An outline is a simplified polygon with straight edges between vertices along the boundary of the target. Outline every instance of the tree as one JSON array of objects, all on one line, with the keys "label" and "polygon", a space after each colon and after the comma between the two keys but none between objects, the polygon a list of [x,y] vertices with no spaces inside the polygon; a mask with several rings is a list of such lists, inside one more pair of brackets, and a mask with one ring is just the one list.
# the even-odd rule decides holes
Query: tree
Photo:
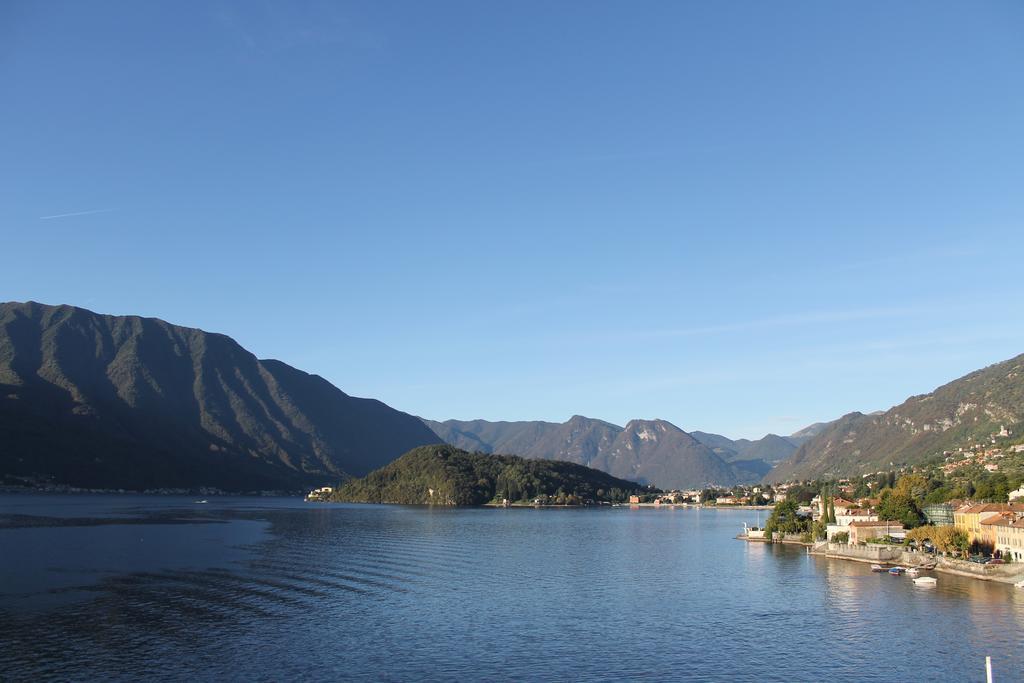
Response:
[{"label": "tree", "polygon": [[921,525],[922,517],[920,509],[914,499],[905,493],[899,493],[890,489],[886,489],[881,494],[877,511],[880,520],[892,520],[901,522],[908,529]]},{"label": "tree", "polygon": [[1011,489],[1009,485],[1009,481],[1005,473],[999,472],[988,475],[982,475],[982,478],[975,484],[977,489],[976,494],[977,498],[993,502],[1006,502],[1008,493]]},{"label": "tree", "polygon": [[970,547],[970,542],[966,533],[960,530],[954,528],[950,541],[951,546],[957,550],[962,557],[966,558]]},{"label": "tree", "polygon": [[798,503],[788,498],[776,505],[768,519],[765,526],[767,532],[778,531],[784,534],[803,533],[810,530],[810,521],[798,515]]},{"label": "tree", "polygon": [[933,537],[936,527],[929,525],[925,525],[909,530],[906,535],[906,543],[915,542],[920,545],[927,541],[932,541],[934,546],[934,542]]},{"label": "tree", "polygon": [[920,504],[929,491],[929,481],[923,476],[919,474],[908,474],[901,477],[896,483],[894,490],[895,493],[905,496]]},{"label": "tree", "polygon": [[932,526],[923,526],[908,532],[907,539],[922,542],[928,540],[934,545],[937,550],[943,553],[965,555],[970,545],[966,533],[951,526],[936,527]]},{"label": "tree", "polygon": [[958,490],[952,489],[950,487],[943,485],[931,490],[926,496],[923,501],[924,504],[941,504],[953,498],[963,496],[957,496],[956,494]]},{"label": "tree", "polygon": [[790,487],[787,492],[787,500],[793,500],[800,504],[806,504],[810,502],[819,491],[815,487],[802,484],[797,484]]}]

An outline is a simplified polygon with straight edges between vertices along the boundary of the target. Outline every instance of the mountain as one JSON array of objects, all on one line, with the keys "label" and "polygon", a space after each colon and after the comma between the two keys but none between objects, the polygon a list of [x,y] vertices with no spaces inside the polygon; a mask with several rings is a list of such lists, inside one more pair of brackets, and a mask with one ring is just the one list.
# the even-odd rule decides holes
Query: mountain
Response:
[{"label": "mountain", "polygon": [[790,439],[773,434],[769,434],[757,440],[740,439],[735,440],[716,434],[695,431],[691,433],[697,440],[712,448],[719,455],[728,462],[734,462],[740,460],[760,460],[770,465],[790,457],[798,448]]},{"label": "mountain", "polygon": [[696,439],[713,450],[715,453],[728,462],[739,458],[739,449],[736,441],[722,435],[698,431],[689,432]]},{"label": "mountain", "polygon": [[1024,425],[1024,354],[967,375],[926,394],[912,397],[887,411],[869,414],[851,413],[833,422],[804,442],[793,456],[781,463],[767,475],[766,479],[777,481],[834,476],[856,476],[885,469],[898,464],[915,464],[946,451],[986,442],[1004,426],[1018,435]]},{"label": "mountain", "polygon": [[797,447],[819,434],[835,422],[831,422],[822,422],[814,423],[790,435],[786,438]]},{"label": "mountain", "polygon": [[537,421],[503,422],[490,422],[483,420],[464,421],[450,420],[443,422],[424,420],[426,425],[446,442],[464,450],[491,453],[513,454],[532,459],[555,459],[582,464],[587,464],[612,445],[622,428],[603,421],[576,415],[564,423],[556,423]]},{"label": "mountain", "polygon": [[614,502],[626,500],[629,494],[639,492],[642,487],[637,483],[616,478],[604,472],[572,463],[468,452],[448,445],[435,445],[416,448],[393,462],[361,479],[349,480],[331,495],[331,500],[341,502],[456,505],[480,505],[506,498],[511,502],[528,502],[540,497],[571,497],[570,502],[593,500]]},{"label": "mountain", "polygon": [[41,479],[74,486],[135,489],[211,486],[229,490],[282,489],[367,473],[415,447],[440,440],[417,419],[375,400],[350,397],[323,379],[274,360],[259,360],[227,336],[177,326],[152,318],[101,315],[73,306],[53,306],[33,303],[0,303],[0,475]]},{"label": "mountain", "polygon": [[487,453],[517,454],[526,458],[565,461],[600,469],[615,476],[656,485],[663,488],[694,488],[712,484],[731,485],[741,481],[757,481],[763,474],[763,469],[755,464],[733,465],[722,459],[710,448],[674,425],[663,420],[633,420],[624,427],[577,415],[564,423],[539,422],[433,421],[425,420],[425,424],[448,443],[460,448]]},{"label": "mountain", "polygon": [[735,469],[686,432],[664,420],[631,420],[622,430],[608,449],[602,451],[588,465],[619,476],[670,488],[690,488],[736,481],[740,475]]}]

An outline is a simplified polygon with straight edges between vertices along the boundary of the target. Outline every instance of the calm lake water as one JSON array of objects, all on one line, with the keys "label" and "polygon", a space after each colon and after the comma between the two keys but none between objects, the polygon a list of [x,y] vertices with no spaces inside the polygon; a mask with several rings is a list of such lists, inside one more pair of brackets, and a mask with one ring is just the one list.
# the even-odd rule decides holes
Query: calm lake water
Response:
[{"label": "calm lake water", "polygon": [[117,496],[13,496],[0,496],[0,679],[193,679],[542,680],[887,681],[984,680],[984,655],[993,655],[996,681],[1024,680],[1024,590],[942,575],[935,589],[916,588],[909,578],[872,574],[866,565],[809,557],[800,549],[742,543],[732,537],[758,514],[748,511],[621,509],[435,509],[412,507],[319,505],[284,499],[212,498],[204,505],[185,498]]}]

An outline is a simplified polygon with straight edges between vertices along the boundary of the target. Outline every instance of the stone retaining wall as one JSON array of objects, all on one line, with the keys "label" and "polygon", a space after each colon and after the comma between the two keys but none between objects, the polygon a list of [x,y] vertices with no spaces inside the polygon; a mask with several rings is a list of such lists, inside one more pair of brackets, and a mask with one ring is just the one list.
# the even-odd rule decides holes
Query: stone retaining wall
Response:
[{"label": "stone retaining wall", "polygon": [[901,565],[909,567],[935,563],[937,571],[955,574],[962,576],[1007,583],[1015,583],[1024,579],[1024,564],[984,565],[968,561],[906,550],[899,546],[875,545],[860,546],[825,542],[818,542],[811,552],[833,558],[884,564]]},{"label": "stone retaining wall", "polygon": [[903,557],[903,548],[883,545],[870,545],[864,546],[833,543],[819,543],[815,548],[815,552],[825,554],[826,556],[865,562],[877,563],[899,561]]}]

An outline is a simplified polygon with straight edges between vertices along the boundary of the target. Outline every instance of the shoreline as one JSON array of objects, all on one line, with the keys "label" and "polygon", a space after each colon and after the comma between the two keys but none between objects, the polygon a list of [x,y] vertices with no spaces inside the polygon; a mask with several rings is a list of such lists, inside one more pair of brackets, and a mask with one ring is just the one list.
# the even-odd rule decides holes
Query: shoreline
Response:
[{"label": "shoreline", "polygon": [[756,510],[771,511],[775,507],[771,505],[756,506],[746,505],[712,505],[692,504],[682,503],[678,504],[632,503],[617,504],[622,507],[639,508],[639,507],[662,508],[682,508],[712,510]]},{"label": "shoreline", "polygon": [[643,503],[602,503],[591,505],[569,505],[539,504],[516,502],[506,506],[499,503],[485,503],[478,507],[490,507],[494,508],[515,507],[535,508],[546,507],[562,508],[567,507],[607,507],[637,509],[641,508],[666,509],[732,510],[759,510],[768,511],[772,510],[774,506],[709,506],[689,504],[665,504]]},{"label": "shoreline", "polygon": [[242,491],[228,491],[214,487],[181,488],[161,487],[141,490],[131,489],[99,488],[89,488],[65,486],[56,486],[52,488],[37,488],[5,485],[0,487],[0,494],[29,495],[109,495],[164,496],[194,496],[253,497],[305,497],[308,492],[304,490],[267,489]]},{"label": "shoreline", "polygon": [[[1013,586],[1024,579],[1024,566],[1011,564],[993,565],[982,565],[954,558],[912,552],[904,549],[900,546],[849,546],[824,542],[808,543],[790,539],[778,541],[753,538],[740,534],[735,538],[751,543],[777,543],[785,545],[802,545],[808,548],[808,554],[831,560],[849,561],[865,564],[877,564],[884,567],[898,566],[919,568],[934,563],[935,567],[923,570]],[[873,552],[877,557],[865,556]]]}]

